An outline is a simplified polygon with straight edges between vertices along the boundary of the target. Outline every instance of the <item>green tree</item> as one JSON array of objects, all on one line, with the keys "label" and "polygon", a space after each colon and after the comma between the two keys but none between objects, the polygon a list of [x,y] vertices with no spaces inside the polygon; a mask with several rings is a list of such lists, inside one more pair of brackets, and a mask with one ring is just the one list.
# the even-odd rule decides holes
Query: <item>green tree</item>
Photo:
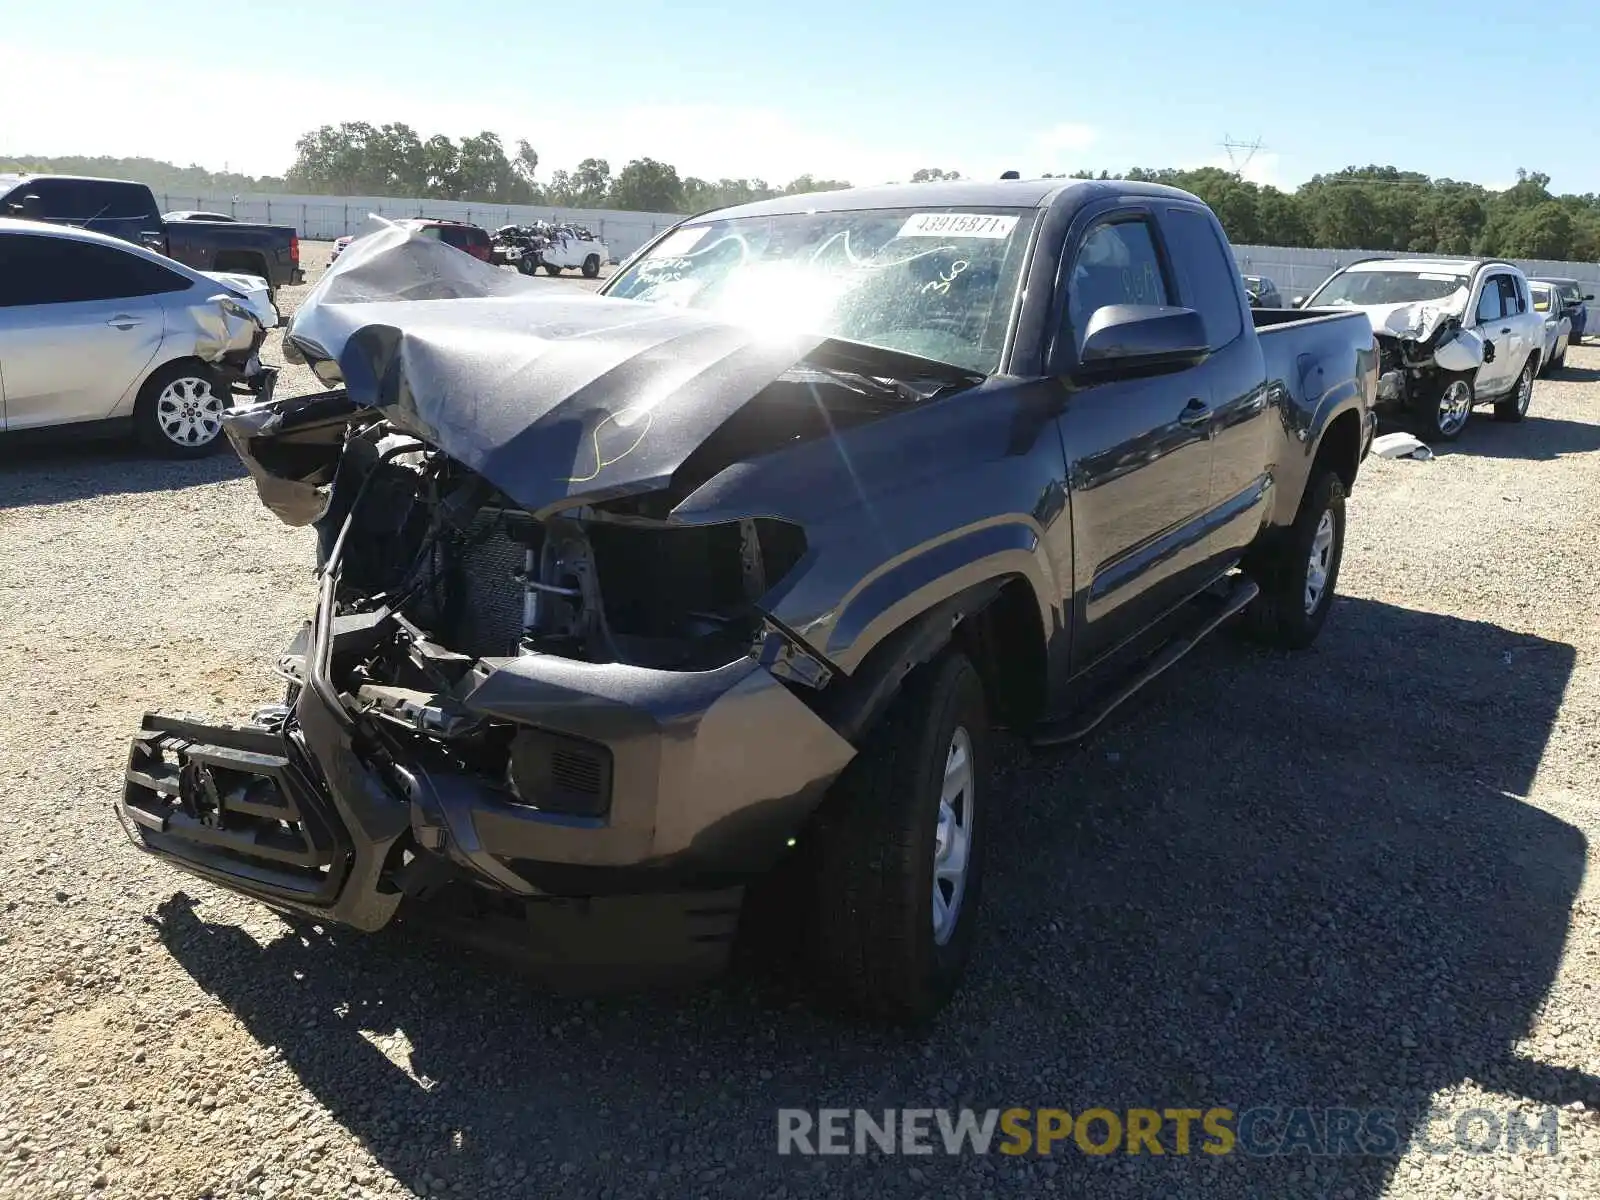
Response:
[{"label": "green tree", "polygon": [[626,164],[611,185],[607,206],[627,210],[653,212],[678,212],[684,203],[684,186],[674,167],[650,158],[640,158]]},{"label": "green tree", "polygon": [[960,180],[962,177],[959,171],[951,170],[947,171],[936,167],[932,168],[919,168],[911,174],[911,182],[944,181],[951,181]]}]

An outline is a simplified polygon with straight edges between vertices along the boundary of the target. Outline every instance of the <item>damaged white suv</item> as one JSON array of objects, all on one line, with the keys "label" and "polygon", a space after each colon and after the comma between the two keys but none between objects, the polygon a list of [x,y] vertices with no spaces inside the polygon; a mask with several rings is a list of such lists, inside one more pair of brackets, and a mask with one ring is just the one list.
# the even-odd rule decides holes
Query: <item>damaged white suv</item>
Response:
[{"label": "damaged white suv", "polygon": [[1433,260],[1376,258],[1353,263],[1330,276],[1299,308],[1359,307],[1368,314],[1380,348],[1379,406],[1403,410],[1421,422],[1423,436],[1448,442],[1461,435],[1474,405],[1493,401],[1496,419],[1519,422],[1527,413],[1545,344],[1543,315],[1533,310],[1528,280],[1517,266],[1497,260]]}]

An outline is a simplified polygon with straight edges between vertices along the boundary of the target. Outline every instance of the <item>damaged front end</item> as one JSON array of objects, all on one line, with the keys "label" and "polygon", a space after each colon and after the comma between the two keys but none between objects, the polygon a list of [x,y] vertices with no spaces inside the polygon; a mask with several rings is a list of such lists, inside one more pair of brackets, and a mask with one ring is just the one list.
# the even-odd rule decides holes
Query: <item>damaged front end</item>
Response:
[{"label": "damaged front end", "polygon": [[[484,280],[454,249],[390,230],[387,259],[360,243],[340,259],[345,285],[297,317],[287,340],[334,389],[230,412],[225,426],[267,506],[288,523],[316,528],[320,591],[317,612],[279,661],[289,694],[242,730],[149,715],[131,753],[121,817],[138,843],[186,868],[277,905],[372,930],[388,922],[402,902],[470,892],[476,903],[535,907],[646,896],[694,946],[726,946],[744,882],[771,867],[856,750],[819,712],[835,668],[772,613],[812,556],[803,527],[776,513],[699,519],[674,512],[704,481],[767,451],[829,436],[979,381],[920,359],[812,338],[771,341],[704,318],[622,301],[517,295],[509,272]],[[394,305],[359,298],[406,287],[373,279],[400,259],[415,287],[401,328]]]},{"label": "damaged front end", "polygon": [[223,289],[184,309],[192,327],[196,356],[211,364],[218,380],[231,392],[265,398],[271,397],[277,371],[262,364],[259,353],[267,333],[278,326],[280,317],[272,301],[267,281],[258,277],[233,273],[201,272]]},{"label": "damaged front end", "polygon": [[1376,400],[1381,407],[1431,413],[1438,408],[1452,387],[1463,382],[1469,389],[1486,356],[1485,345],[1478,333],[1463,326],[1461,313],[1453,307],[1427,303],[1398,305],[1371,318],[1379,350],[1380,370]]}]

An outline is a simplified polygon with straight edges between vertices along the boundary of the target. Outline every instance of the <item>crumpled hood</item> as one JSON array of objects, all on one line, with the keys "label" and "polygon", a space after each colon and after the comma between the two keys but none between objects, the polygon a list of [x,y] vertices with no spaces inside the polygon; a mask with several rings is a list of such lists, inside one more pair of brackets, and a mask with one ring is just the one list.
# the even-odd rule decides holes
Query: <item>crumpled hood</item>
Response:
[{"label": "crumpled hood", "polygon": [[772,336],[695,312],[596,296],[565,285],[505,272],[435,240],[392,226],[351,244],[299,308],[285,337],[286,355],[310,361],[325,382],[342,381],[355,404],[378,408],[399,428],[418,436],[477,473],[534,514],[663,487],[683,460],[738,408],[804,358],[813,365],[907,378],[950,377],[967,383],[979,380],[951,367],[810,334]]},{"label": "crumpled hood", "polygon": [[1353,306],[1366,313],[1375,333],[1422,342],[1426,342],[1446,319],[1464,315],[1468,294],[1465,288],[1441,300],[1406,302],[1384,305]]}]

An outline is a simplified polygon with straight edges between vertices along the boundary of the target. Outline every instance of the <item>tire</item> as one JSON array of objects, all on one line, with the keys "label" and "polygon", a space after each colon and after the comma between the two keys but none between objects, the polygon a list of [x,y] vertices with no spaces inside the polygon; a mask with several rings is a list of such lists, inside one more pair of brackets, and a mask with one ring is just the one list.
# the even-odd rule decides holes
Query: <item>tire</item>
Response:
[{"label": "tire", "polygon": [[[835,784],[808,836],[810,840],[808,956],[827,999],[859,1014],[915,1025],[932,1017],[950,997],[964,972],[977,928],[983,871],[989,764],[989,726],[980,676],[965,655],[952,651],[914,672],[862,749]],[[959,880],[936,876],[936,856],[962,844],[966,846],[965,871]],[[948,807],[942,797],[960,755],[965,757],[967,787]],[[935,888],[946,902],[941,927],[934,898]]]},{"label": "tire", "polygon": [[[1335,593],[1345,537],[1345,490],[1339,477],[1325,466],[1315,467],[1292,527],[1256,552],[1244,566],[1261,591],[1245,612],[1245,629],[1256,641],[1290,650],[1305,649],[1315,641],[1327,619]],[[1313,555],[1323,580],[1313,596]]]},{"label": "tire", "polygon": [[1496,420],[1515,423],[1524,420],[1531,402],[1533,382],[1537,370],[1537,366],[1531,357],[1520,373],[1509,397],[1495,403],[1494,414]]},{"label": "tire", "polygon": [[225,443],[220,417],[231,401],[226,388],[210,369],[196,360],[184,360],[164,366],[149,377],[141,390],[135,405],[134,426],[137,439],[151,452],[173,458],[200,458],[220,450]]},{"label": "tire", "polygon": [[1418,411],[1421,427],[1420,432],[1425,441],[1452,442],[1458,438],[1469,422],[1475,398],[1471,381],[1463,377],[1452,380],[1427,407]]},{"label": "tire", "polygon": [[536,274],[539,268],[538,260],[531,256],[525,255],[517,261],[516,266],[519,273],[526,276],[531,276]]},{"label": "tire", "polygon": [[559,276],[562,271],[562,267],[549,263],[544,263],[543,267],[547,274],[551,276]]},{"label": "tire", "polygon": [[589,255],[582,263],[581,271],[584,278],[592,279],[598,277],[600,270],[600,262],[597,255]]}]

